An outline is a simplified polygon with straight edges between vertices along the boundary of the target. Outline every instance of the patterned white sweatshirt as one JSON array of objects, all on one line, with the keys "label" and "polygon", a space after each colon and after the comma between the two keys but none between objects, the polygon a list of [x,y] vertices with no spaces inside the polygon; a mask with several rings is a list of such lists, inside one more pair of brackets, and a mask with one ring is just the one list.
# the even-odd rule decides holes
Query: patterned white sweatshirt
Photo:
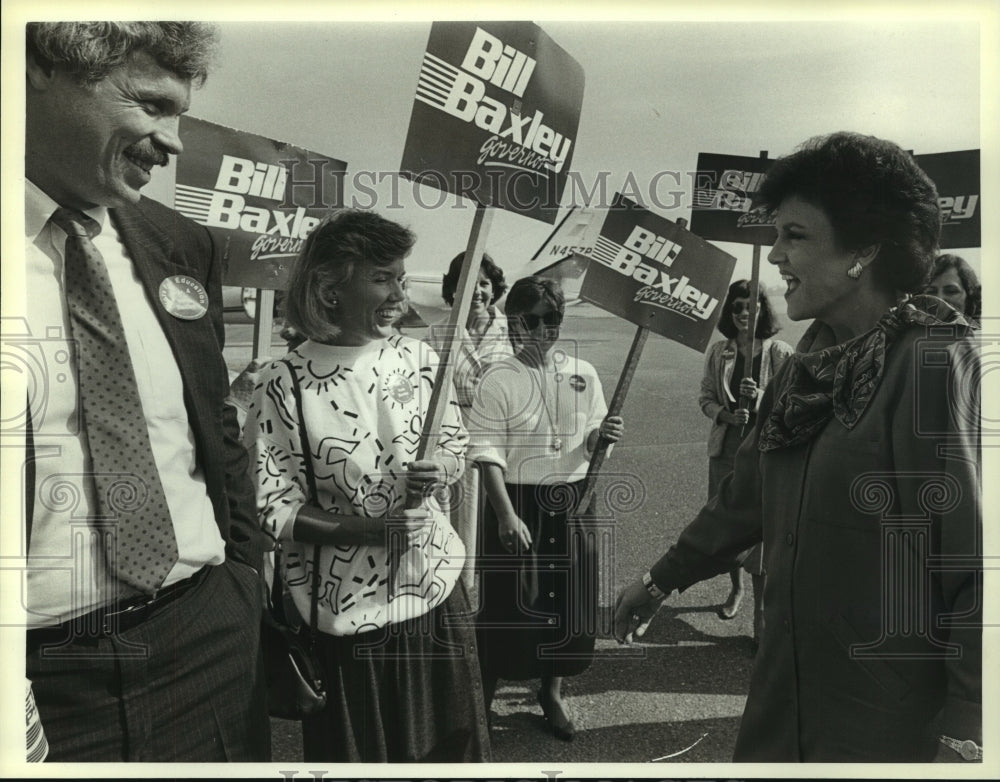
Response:
[{"label": "patterned white sweatshirt", "polygon": [[[429,345],[398,335],[359,347],[331,346],[308,341],[287,355],[299,379],[318,496],[310,503],[333,513],[375,518],[404,507],[406,465],[414,458],[435,379],[438,357]],[[385,546],[322,546],[318,630],[335,635],[353,635],[422,615],[448,597],[462,568],[465,554],[463,544],[434,500],[429,501],[436,515],[431,534],[420,544],[405,549],[390,579],[389,549]],[[244,439],[251,456],[259,518],[264,529],[282,541],[284,576],[301,617],[309,618],[314,544],[291,541],[291,531],[298,509],[309,500],[296,404],[287,365],[277,360],[262,370],[244,428]],[[446,415],[433,457],[444,463],[450,484],[462,474],[468,438],[450,391],[445,397]]]}]

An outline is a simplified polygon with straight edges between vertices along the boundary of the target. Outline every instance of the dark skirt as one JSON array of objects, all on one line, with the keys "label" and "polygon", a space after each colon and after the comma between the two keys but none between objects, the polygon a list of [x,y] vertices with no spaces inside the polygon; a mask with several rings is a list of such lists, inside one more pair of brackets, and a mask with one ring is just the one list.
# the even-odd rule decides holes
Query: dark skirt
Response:
[{"label": "dark skirt", "polygon": [[347,762],[411,762],[468,763],[490,761],[490,744],[471,613],[464,584],[459,580],[448,600],[424,616],[380,630],[353,636],[319,635],[318,648],[327,679],[328,703],[323,712],[303,720],[304,761]]},{"label": "dark skirt", "polygon": [[[533,544],[527,552],[508,552],[499,542],[497,517],[491,505],[487,503],[481,540],[479,610],[477,627],[480,661],[484,676],[512,680],[534,679],[543,676],[573,676],[587,671],[592,661],[598,622],[598,563],[596,537],[588,532],[586,522],[568,515],[576,506],[583,482],[545,486],[507,484],[506,488],[517,513],[529,528]],[[583,519],[593,514],[590,508],[582,514]]]},{"label": "dark skirt", "polygon": [[[709,461],[709,471],[708,498],[711,499],[716,493],[723,478],[733,470],[736,453],[743,439],[740,433],[740,427],[727,424],[722,450],[719,456],[711,457]],[[754,575],[761,575],[765,573],[763,561],[763,547],[761,542],[741,555],[741,562],[744,570]],[[753,431],[749,424],[746,429],[747,434]]]}]

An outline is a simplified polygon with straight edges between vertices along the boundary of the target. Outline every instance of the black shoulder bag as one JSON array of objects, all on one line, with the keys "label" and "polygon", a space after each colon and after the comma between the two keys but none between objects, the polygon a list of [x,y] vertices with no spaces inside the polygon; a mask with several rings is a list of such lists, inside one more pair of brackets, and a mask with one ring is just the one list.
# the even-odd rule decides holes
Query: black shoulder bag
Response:
[{"label": "black shoulder bag", "polygon": [[[325,707],[327,700],[322,667],[315,653],[318,613],[318,593],[320,586],[320,545],[315,545],[312,581],[309,628],[291,627],[284,612],[283,585],[281,574],[281,550],[279,542],[275,550],[275,566],[269,606],[262,621],[262,644],[264,655],[269,714],[274,717],[297,720],[320,711]],[[317,495],[309,442],[303,415],[301,393],[297,374],[289,361],[283,360],[289,370],[298,413],[300,441],[302,446],[310,501],[316,501]]]}]

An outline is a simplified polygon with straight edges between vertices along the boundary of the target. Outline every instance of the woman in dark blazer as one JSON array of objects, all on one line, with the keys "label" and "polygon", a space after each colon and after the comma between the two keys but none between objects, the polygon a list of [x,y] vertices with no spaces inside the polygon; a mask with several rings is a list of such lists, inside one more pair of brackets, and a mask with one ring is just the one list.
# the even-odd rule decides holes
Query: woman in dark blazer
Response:
[{"label": "woman in dark blazer", "polygon": [[733,758],[737,761],[886,762],[958,761],[981,757],[982,575],[978,356],[968,320],[936,297],[905,295],[921,289],[936,252],[941,220],[935,187],[904,150],[890,142],[850,132],[814,139],[772,165],[757,198],[775,217],[777,238],[768,258],[787,283],[788,318],[815,321],[765,391],[755,427],[737,452],[734,469],[673,547],[621,593],[616,609],[615,634],[624,643],[643,633],[666,594],[730,569],[742,551],[763,540],[766,560],[765,625]]}]

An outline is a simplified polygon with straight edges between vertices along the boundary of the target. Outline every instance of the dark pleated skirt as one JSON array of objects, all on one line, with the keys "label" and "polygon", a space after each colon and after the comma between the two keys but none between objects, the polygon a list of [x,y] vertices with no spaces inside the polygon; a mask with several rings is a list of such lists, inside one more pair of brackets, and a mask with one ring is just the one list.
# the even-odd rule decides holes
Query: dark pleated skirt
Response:
[{"label": "dark pleated skirt", "polygon": [[[710,499],[715,495],[722,479],[733,470],[736,453],[743,439],[740,434],[740,426],[727,425],[722,451],[719,456],[709,458],[709,473],[708,498]],[[742,554],[741,562],[744,570],[754,575],[761,575],[765,573],[763,558],[763,547],[761,543]],[[748,426],[746,432],[749,433],[753,430]]]},{"label": "dark pleated skirt", "polygon": [[[516,512],[529,528],[533,543],[529,551],[510,553],[499,544],[497,516],[488,502],[481,541],[479,612],[477,626],[480,660],[484,677],[520,680],[551,676],[575,676],[587,670],[592,662],[598,623],[598,568],[597,545],[585,522],[569,515],[576,505],[583,482],[545,486],[507,484],[507,490]],[[589,508],[582,516],[584,520],[593,513]]]},{"label": "dark pleated skirt", "polygon": [[329,700],[323,712],[303,720],[303,744],[305,761],[346,762],[406,762],[469,763],[490,761],[490,746],[473,624],[465,588],[460,579],[449,598],[427,615],[377,631],[342,637],[319,634],[318,650],[324,664]]}]

